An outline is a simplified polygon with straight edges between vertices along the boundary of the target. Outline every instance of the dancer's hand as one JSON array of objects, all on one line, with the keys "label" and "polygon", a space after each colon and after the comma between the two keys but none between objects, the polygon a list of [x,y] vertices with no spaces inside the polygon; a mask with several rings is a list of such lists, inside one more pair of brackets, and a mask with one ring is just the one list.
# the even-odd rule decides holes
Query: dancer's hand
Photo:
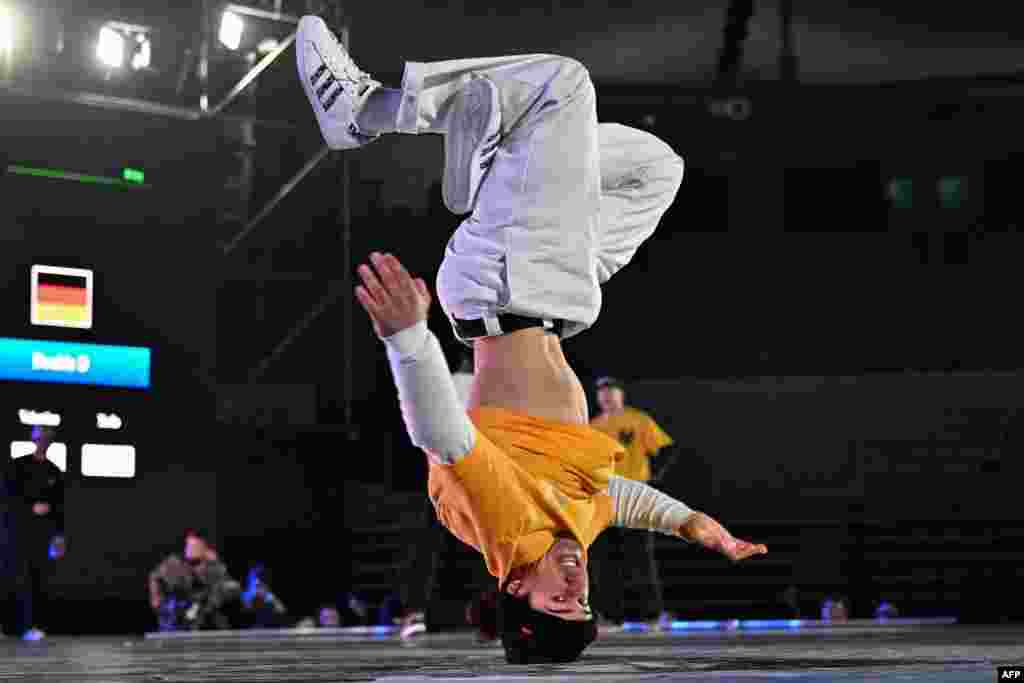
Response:
[{"label": "dancer's hand", "polygon": [[748,558],[755,555],[766,554],[767,550],[766,546],[734,538],[721,524],[706,514],[695,511],[679,529],[679,535],[688,540],[701,545],[708,549],[721,553],[734,562]]},{"label": "dancer's hand", "polygon": [[426,319],[432,300],[425,282],[420,278],[413,279],[398,259],[389,254],[383,255],[375,252],[369,256],[374,268],[362,263],[357,269],[364,284],[356,287],[356,297],[370,316],[377,337],[385,338]]}]

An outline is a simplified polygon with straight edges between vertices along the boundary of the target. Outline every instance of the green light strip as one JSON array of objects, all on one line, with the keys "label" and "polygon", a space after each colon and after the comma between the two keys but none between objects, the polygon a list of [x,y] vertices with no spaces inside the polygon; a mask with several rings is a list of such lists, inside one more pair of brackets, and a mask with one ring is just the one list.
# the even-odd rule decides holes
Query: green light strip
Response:
[{"label": "green light strip", "polygon": [[136,182],[129,182],[121,179],[83,174],[53,169],[38,168],[13,165],[7,166],[7,172],[12,174],[66,180],[87,184],[110,185],[125,188],[149,188],[152,186]]}]

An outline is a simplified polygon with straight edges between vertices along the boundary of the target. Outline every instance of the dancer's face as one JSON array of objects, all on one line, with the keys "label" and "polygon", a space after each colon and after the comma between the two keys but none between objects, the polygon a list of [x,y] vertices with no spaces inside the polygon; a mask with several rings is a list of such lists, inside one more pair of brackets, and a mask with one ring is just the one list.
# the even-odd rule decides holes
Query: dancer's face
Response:
[{"label": "dancer's face", "polygon": [[621,412],[624,408],[624,393],[622,389],[608,386],[600,388],[597,394],[598,402],[603,412],[608,413],[616,413]]},{"label": "dancer's face", "polygon": [[521,579],[511,580],[505,590],[518,597],[528,596],[530,608],[568,620],[583,621],[591,619],[592,615],[589,605],[589,582],[586,562],[580,544],[572,539],[559,539],[552,546],[533,571]]}]

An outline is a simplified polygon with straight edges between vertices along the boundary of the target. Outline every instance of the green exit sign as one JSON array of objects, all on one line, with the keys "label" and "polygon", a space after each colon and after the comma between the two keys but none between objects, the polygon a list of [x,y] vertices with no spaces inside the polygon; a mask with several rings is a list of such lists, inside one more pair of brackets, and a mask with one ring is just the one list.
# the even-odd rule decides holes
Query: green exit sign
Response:
[{"label": "green exit sign", "polygon": [[123,179],[127,182],[138,184],[143,184],[145,181],[145,176],[144,171],[132,168],[125,168],[123,171]]}]

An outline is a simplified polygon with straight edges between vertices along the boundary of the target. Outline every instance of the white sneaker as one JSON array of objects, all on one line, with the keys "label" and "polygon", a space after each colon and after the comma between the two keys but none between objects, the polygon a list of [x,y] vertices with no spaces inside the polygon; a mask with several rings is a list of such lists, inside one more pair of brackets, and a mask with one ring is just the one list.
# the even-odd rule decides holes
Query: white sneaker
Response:
[{"label": "white sneaker", "polygon": [[426,633],[425,616],[422,612],[415,612],[402,619],[400,634],[401,640],[407,640],[421,634]]},{"label": "white sneaker", "polygon": [[31,628],[23,634],[22,639],[26,641],[32,642],[39,641],[45,638],[46,634],[41,630],[37,628]]},{"label": "white sneaker", "polygon": [[486,77],[475,77],[456,94],[451,110],[448,129],[445,135],[445,170],[443,178],[443,196],[446,207],[455,214],[466,214],[474,210],[480,188],[492,164],[500,142],[501,112],[497,87]]},{"label": "white sneaker", "polygon": [[317,624],[315,620],[311,617],[307,617],[302,619],[295,624],[294,629],[297,630],[312,630],[317,628]]},{"label": "white sneaker", "polygon": [[370,94],[382,84],[360,70],[323,20],[315,16],[304,16],[300,21],[297,34],[296,49],[298,72],[305,93],[315,113],[324,138],[329,147],[336,150],[357,148],[375,140],[380,134],[371,135],[361,132],[356,122],[359,113]]}]

